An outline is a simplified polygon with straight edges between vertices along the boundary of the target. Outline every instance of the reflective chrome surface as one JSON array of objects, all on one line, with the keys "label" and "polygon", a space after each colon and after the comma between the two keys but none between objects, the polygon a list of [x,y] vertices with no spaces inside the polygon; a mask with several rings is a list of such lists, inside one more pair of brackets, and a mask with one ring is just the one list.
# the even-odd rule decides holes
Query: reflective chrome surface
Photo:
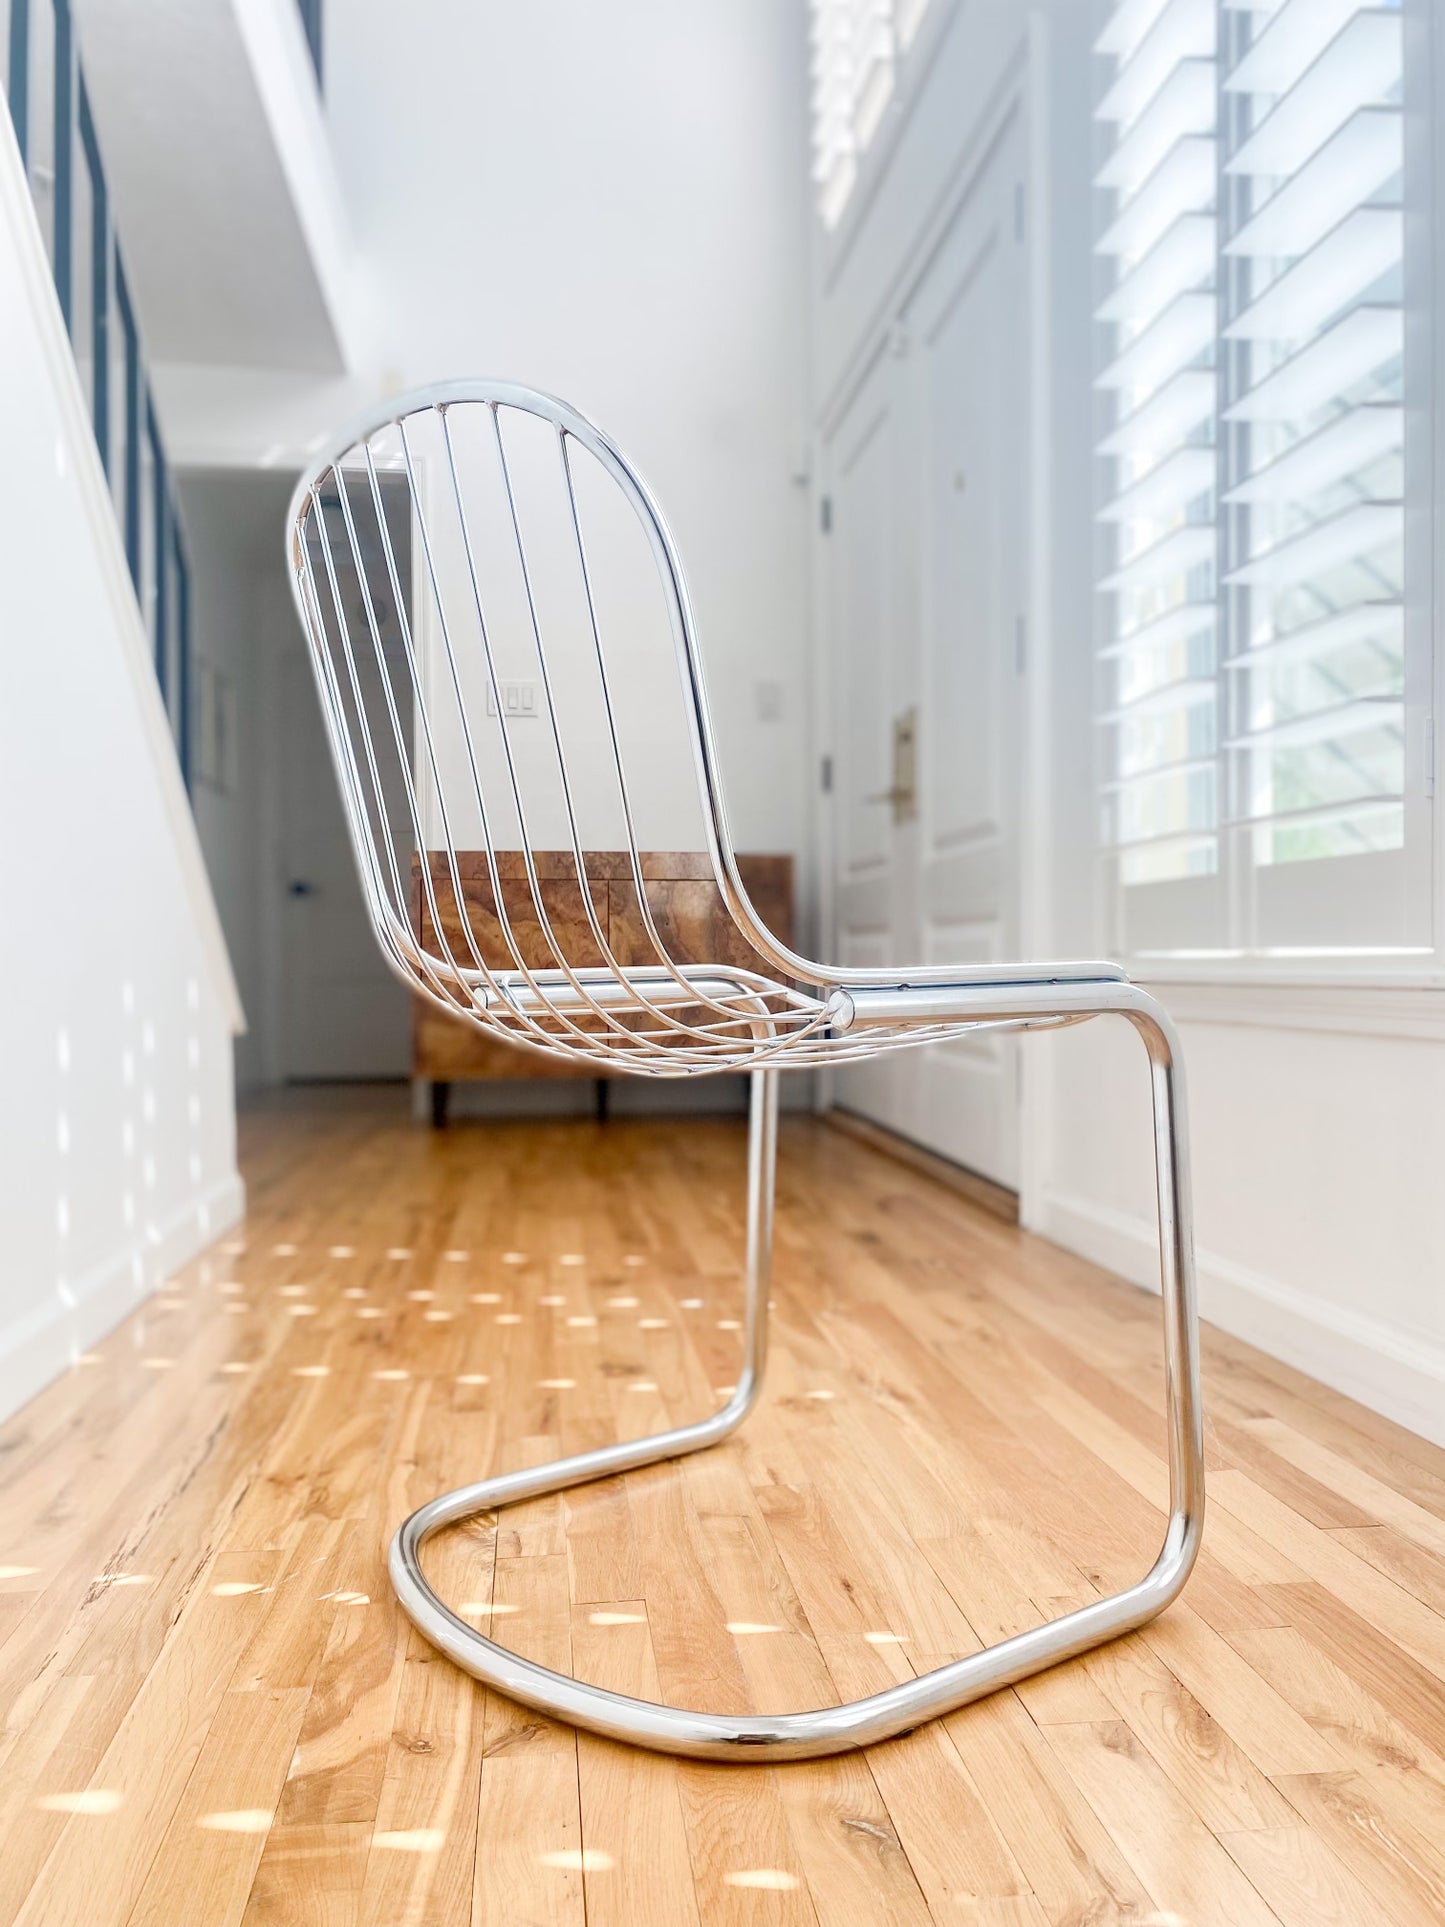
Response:
[{"label": "reflective chrome surface", "polygon": [[[1170,1519],[1158,1558],[1136,1585],[885,1692],[846,1705],[778,1715],[734,1716],[688,1711],[620,1695],[525,1660],[469,1626],[448,1609],[426,1580],[420,1551],[431,1534],[463,1518],[704,1448],[722,1440],[740,1424],[759,1395],[765,1359],[775,1160],[778,1072],[753,1072],[749,1135],[745,1355],[737,1388],[723,1409],[693,1425],[477,1483],[443,1496],[407,1518],[390,1546],[389,1571],[399,1600],[418,1630],[465,1671],[531,1707],[607,1736],[690,1757],[764,1762],[815,1757],[879,1742],[1144,1624],[1178,1596],[1198,1554],[1204,1513],[1204,1463],[1183,1083],[1169,1022],[1144,993],[1124,984],[1102,987],[1107,999],[1088,1012],[1088,988],[1076,986],[1065,1015],[1121,1015],[1139,1031],[1150,1057],[1157,1174],[1171,1497]],[[988,994],[987,1007],[1012,1012],[1026,1001],[1018,991]]]},{"label": "reflective chrome surface", "polygon": [[[646,486],[609,439],[564,403],[508,383],[465,381],[423,391],[368,416],[303,477],[290,509],[289,562],[368,909],[386,960],[414,991],[478,1028],[575,1063],[667,1078],[745,1069],[751,1073],[744,1363],[736,1390],[720,1410],[685,1427],[465,1486],[424,1506],[401,1525],[390,1550],[391,1582],[413,1623],[464,1670],[522,1702],[600,1733],[692,1757],[769,1761],[821,1755],[882,1740],[1144,1623],[1178,1595],[1198,1554],[1205,1497],[1183,1076],[1168,1017],[1112,963],[1046,963],[875,971],[818,965],[786,947],[759,921],[740,880],[727,822],[692,613],[676,547]],[[462,1519],[704,1448],[732,1433],[758,1398],[764,1369],[780,1068],[844,1062],[983,1029],[1040,1030],[1105,1016],[1124,1018],[1149,1051],[1156,1155],[1171,1492],[1170,1520],[1157,1561],[1133,1587],[852,1705],[772,1716],[723,1716],[654,1705],[583,1683],[518,1657],[454,1615],[426,1581],[420,1553],[430,1535]],[[643,533],[666,621],[716,884],[761,968],[743,969],[676,958],[651,912],[636,828],[636,767],[629,767],[613,692],[616,672],[577,475],[584,457],[612,486]],[[582,636],[594,717],[583,744],[589,782],[599,743],[649,963],[639,968],[614,957],[594,900],[580,785],[564,714],[576,690],[554,673],[563,641],[552,618],[553,573],[533,568],[518,491],[514,417],[550,430],[568,567],[581,589],[569,640]],[[541,684],[540,739],[516,741],[501,686],[518,653]],[[542,875],[531,825],[548,784],[568,826],[562,870]],[[464,887],[458,825],[476,826],[493,914],[481,917]],[[404,493],[414,556],[408,583],[383,499],[383,475]],[[499,669],[498,546],[514,589],[507,661]],[[575,911],[558,916],[558,885]]]}]

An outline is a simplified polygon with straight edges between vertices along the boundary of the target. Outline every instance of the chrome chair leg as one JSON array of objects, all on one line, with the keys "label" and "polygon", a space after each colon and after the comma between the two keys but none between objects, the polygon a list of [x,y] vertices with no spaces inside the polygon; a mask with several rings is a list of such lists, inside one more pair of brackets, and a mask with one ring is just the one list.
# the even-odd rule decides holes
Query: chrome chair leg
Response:
[{"label": "chrome chair leg", "polygon": [[468,1673],[527,1706],[605,1736],[682,1756],[739,1762],[774,1762],[822,1756],[882,1741],[1146,1623],[1179,1595],[1197,1555],[1202,1529],[1204,1487],[1196,1312],[1181,1071],[1166,1017],[1140,992],[1125,1007],[1114,1001],[1099,1009],[1125,1015],[1142,1036],[1150,1056],[1158,1190],[1172,1512],[1161,1551],[1147,1574],[1131,1587],[905,1683],[846,1705],[773,1715],[725,1715],[679,1709],[618,1694],[520,1658],[461,1620],[433,1591],[421,1567],[420,1548],[433,1533],[463,1518],[701,1449],[722,1440],[740,1424],[758,1395],[765,1362],[777,1120],[777,1071],[752,1072],[748,1166],[747,1301],[744,1362],[736,1390],[719,1412],[693,1425],[482,1481],[444,1495],[410,1515],[395,1535],[388,1558],[391,1581],[402,1607],[426,1638]]}]

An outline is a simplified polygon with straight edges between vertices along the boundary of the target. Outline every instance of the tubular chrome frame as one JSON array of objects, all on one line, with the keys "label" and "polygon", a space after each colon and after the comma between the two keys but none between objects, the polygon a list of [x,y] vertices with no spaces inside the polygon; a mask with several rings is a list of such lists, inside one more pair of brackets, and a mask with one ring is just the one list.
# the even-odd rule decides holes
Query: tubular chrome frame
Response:
[{"label": "tubular chrome frame", "polygon": [[[720,1410],[689,1425],[471,1484],[436,1498],[403,1521],[389,1549],[389,1575],[402,1607],[421,1633],[465,1671],[524,1704],[610,1737],[696,1758],[764,1762],[815,1757],[884,1740],[1145,1623],[1179,1595],[1198,1553],[1203,1526],[1204,1464],[1183,1071],[1168,1016],[1115,965],[1102,962],[870,971],[817,965],[779,942],[757,916],[739,876],[725,809],[695,630],[680,560],[656,502],[614,443],[564,403],[507,382],[455,382],[417,392],[367,416],[302,477],[289,511],[289,566],[367,905],[386,960],[413,991],[481,1028],[551,1055],[657,1077],[750,1071],[744,1359],[736,1387]],[[983,1029],[1020,1030],[1062,1026],[1106,1015],[1123,1018],[1142,1036],[1150,1061],[1159,1224],[1170,1492],[1170,1515],[1159,1557],[1135,1585],[912,1680],[848,1705],[777,1715],[736,1716],[687,1711],[619,1695],[520,1658],[460,1619],[430,1586],[420,1558],[425,1541],[450,1523],[699,1450],[727,1438],[757,1402],[766,1356],[780,1068],[851,1060]],[[649,909],[571,462],[571,443],[587,451],[621,490],[645,531],[667,608],[716,881],[733,920],[768,971],[684,963],[670,955]],[[502,425],[509,409],[552,424],[571,517],[641,923],[656,960],[642,968],[618,963],[596,918]],[[462,407],[488,410],[569,822],[580,898],[599,965],[572,961],[548,914],[509,735],[448,414]],[[398,430],[414,519],[463,740],[506,964],[487,959],[468,912],[408,611],[381,497],[372,439]],[[464,626],[479,648],[496,714],[533,917],[551,962],[529,964],[508,908],[456,653]],[[423,415],[439,423],[467,576],[467,622],[448,609],[406,426]],[[408,828],[416,846],[431,935],[413,928],[363,687],[368,637],[384,690],[385,728],[404,780]],[[416,741],[407,743],[363,558],[353,484],[358,472],[383,554],[416,708]],[[445,875],[433,874],[414,765],[431,778],[440,819]],[[338,508],[360,592],[360,631],[339,586],[332,510]],[[462,943],[453,948],[437,892],[448,888]]]}]

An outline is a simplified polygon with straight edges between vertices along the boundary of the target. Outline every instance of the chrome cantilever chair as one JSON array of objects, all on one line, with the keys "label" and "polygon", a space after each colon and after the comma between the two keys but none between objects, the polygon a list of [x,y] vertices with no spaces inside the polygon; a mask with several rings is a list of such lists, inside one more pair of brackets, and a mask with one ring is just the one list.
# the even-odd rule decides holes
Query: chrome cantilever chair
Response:
[{"label": "chrome cantilever chair", "polygon": [[[390,1548],[390,1580],[412,1623],[462,1669],[519,1701],[601,1734],[692,1757],[769,1762],[822,1755],[885,1739],[1145,1623],[1178,1596],[1196,1557],[1203,1523],[1204,1477],[1182,1074],[1168,1017],[1114,965],[1085,963],[884,970],[828,968],[793,953],[759,921],[742,883],[729,832],[692,614],[676,546],[647,487],[609,438],[560,401],[509,383],[468,381],[428,388],[378,410],[343,436],[300,482],[289,514],[288,561],[371,921],[388,963],[413,991],[494,1036],[577,1064],[672,1079],[739,1070],[751,1075],[744,1357],[736,1388],[721,1409],[680,1428],[484,1480],[433,1499],[400,1525]],[[686,1711],[619,1695],[523,1659],[463,1622],[432,1589],[419,1556],[428,1537],[464,1518],[707,1447],[734,1431],[760,1394],[766,1350],[779,1072],[791,1067],[845,1064],[987,1027],[1021,1030],[1121,1016],[1142,1036],[1151,1063],[1172,1512],[1155,1565],[1131,1587],[854,1704],[770,1716]],[[679,793],[700,796],[701,830],[722,899],[757,960],[755,970],[678,960],[650,904],[639,852],[651,824],[674,849]],[[587,852],[622,847],[648,965],[619,963],[600,912]],[[668,745],[682,745],[688,768],[666,775]],[[655,713],[672,701],[678,714],[670,739]],[[647,639],[661,652],[664,675],[647,666]]]}]

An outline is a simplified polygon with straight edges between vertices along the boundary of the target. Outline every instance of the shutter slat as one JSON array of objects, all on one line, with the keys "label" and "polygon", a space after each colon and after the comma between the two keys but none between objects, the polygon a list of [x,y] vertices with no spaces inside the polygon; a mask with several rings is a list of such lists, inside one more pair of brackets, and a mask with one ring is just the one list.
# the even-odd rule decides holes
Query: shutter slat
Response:
[{"label": "shutter slat", "polygon": [[1225,574],[1224,581],[1231,586],[1265,586],[1276,589],[1304,583],[1343,562],[1370,557],[1403,537],[1403,503],[1397,501],[1361,503],[1264,549]]},{"label": "shutter slat", "polygon": [[1284,453],[1245,475],[1224,494],[1227,505],[1269,502],[1279,504],[1297,500],[1311,488],[1327,488],[1368,467],[1401,446],[1404,432],[1403,409],[1397,404],[1378,403],[1348,410],[1297,442]]},{"label": "shutter slat", "polygon": [[1404,643],[1403,607],[1397,602],[1367,601],[1258,645],[1228,661],[1225,668],[1236,673],[1251,673],[1266,665],[1276,666],[1322,660],[1343,649],[1366,642],[1387,654],[1398,655]]},{"label": "shutter slat", "polygon": [[836,226],[852,194],[862,158],[877,131],[896,89],[899,57],[914,41],[930,0],[811,0],[812,166],[819,216],[827,229]]},{"label": "shutter slat", "polygon": [[1226,165],[1229,173],[1279,177],[1298,168],[1361,107],[1387,99],[1398,81],[1402,62],[1402,25],[1399,13],[1371,12],[1358,14],[1263,120]]},{"label": "shutter slat", "polygon": [[1381,729],[1400,730],[1403,726],[1403,700],[1396,694],[1378,698],[1371,697],[1327,707],[1311,713],[1289,717],[1263,725],[1228,741],[1226,747],[1234,748],[1295,747],[1331,742],[1344,742],[1353,736],[1369,734]]},{"label": "shutter slat", "polygon": [[1151,468],[1128,488],[1103,505],[1098,514],[1099,521],[1116,522],[1136,519],[1163,520],[1169,518],[1212,488],[1215,477],[1216,459],[1213,449],[1187,447],[1178,450]]},{"label": "shutter slat", "polygon": [[1156,95],[1181,60],[1213,57],[1216,50],[1216,25],[1213,0],[1169,0],[1145,36],[1118,69],[1116,78],[1096,110],[1098,120],[1126,125],[1132,122]]},{"label": "shutter slat", "polygon": [[1297,339],[1319,325],[1321,316],[1331,316],[1361,297],[1401,261],[1403,246],[1403,214],[1398,208],[1355,207],[1342,221],[1280,275],[1225,328],[1226,339]]},{"label": "shutter slat", "polygon": [[1216,221],[1210,213],[1180,214],[1144,257],[1120,279],[1096,311],[1096,318],[1105,322],[1129,322],[1142,326],[1168,306],[1171,301],[1190,288],[1212,283],[1216,244]]},{"label": "shutter slat", "polygon": [[1140,657],[1207,634],[1213,630],[1217,614],[1215,602],[1185,599],[1166,608],[1163,612],[1132,628],[1120,631],[1100,649],[1101,660],[1136,660]]},{"label": "shutter slat", "polygon": [[1358,307],[1286,359],[1228,405],[1224,412],[1227,422],[1304,422],[1369,376],[1375,370],[1404,351],[1403,317],[1399,306],[1373,305]]},{"label": "shutter slat", "polygon": [[1368,7],[1365,0],[1286,0],[1224,79],[1225,91],[1277,97],[1287,92],[1361,11],[1389,11]]},{"label": "shutter slat", "polygon": [[1395,107],[1371,107],[1358,110],[1304,163],[1226,243],[1226,255],[1287,258],[1308,250],[1352,209],[1369,200],[1401,170],[1403,152],[1401,114]]},{"label": "shutter slat", "polygon": [[1144,548],[1103,579],[1100,586],[1107,591],[1146,589],[1183,575],[1211,560],[1215,549],[1215,532],[1212,524],[1183,526]]}]

